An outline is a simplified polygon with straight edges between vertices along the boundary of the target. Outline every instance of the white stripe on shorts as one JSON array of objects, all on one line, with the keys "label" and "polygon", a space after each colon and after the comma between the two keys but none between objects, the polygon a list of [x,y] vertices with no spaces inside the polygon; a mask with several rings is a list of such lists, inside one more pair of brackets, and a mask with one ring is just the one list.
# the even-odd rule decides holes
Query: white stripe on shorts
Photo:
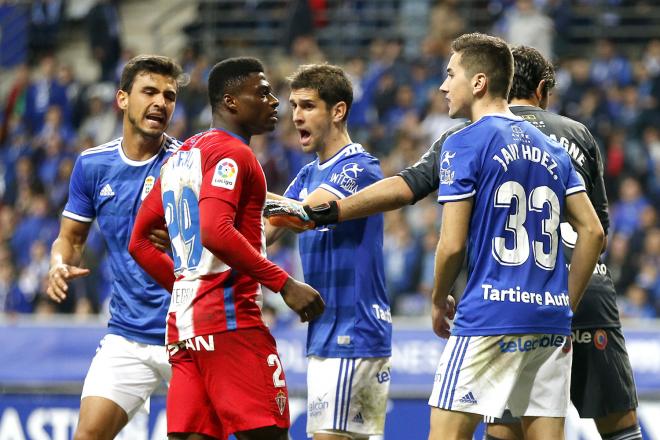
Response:
[{"label": "white stripe on shorts", "polygon": [[336,397],[334,415],[333,429],[343,431],[347,430],[348,416],[350,405],[350,399],[354,372],[355,370],[355,359],[348,359],[342,358],[340,364],[340,368],[337,381]]},{"label": "white stripe on shorts", "polygon": [[439,396],[438,403],[438,407],[451,410],[453,401],[455,389],[463,360],[469,344],[470,337],[458,336],[456,344],[454,346],[445,371],[445,375]]}]

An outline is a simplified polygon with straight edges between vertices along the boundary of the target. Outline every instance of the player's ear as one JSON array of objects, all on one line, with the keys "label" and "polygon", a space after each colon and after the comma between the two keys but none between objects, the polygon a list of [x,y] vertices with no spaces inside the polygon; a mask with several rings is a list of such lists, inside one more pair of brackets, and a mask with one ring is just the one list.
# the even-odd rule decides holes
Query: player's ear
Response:
[{"label": "player's ear", "polygon": [[487,87],[488,79],[484,73],[477,73],[472,77],[473,94],[477,95],[478,94],[482,94],[487,91]]},{"label": "player's ear", "polygon": [[238,108],[238,103],[235,97],[229,94],[224,94],[222,99],[223,105],[233,112],[236,112]]},{"label": "player's ear", "polygon": [[128,92],[127,92],[123,90],[118,90],[116,94],[116,102],[118,107],[122,110],[126,110],[128,105]]},{"label": "player's ear", "polygon": [[339,122],[344,120],[347,112],[347,106],[345,102],[344,101],[340,101],[334,105],[331,111],[332,115],[332,118],[333,122]]},{"label": "player's ear", "polygon": [[538,101],[542,101],[543,99],[547,98],[548,91],[547,86],[547,81],[545,80],[541,80],[538,84],[537,88],[535,90],[535,94]]}]

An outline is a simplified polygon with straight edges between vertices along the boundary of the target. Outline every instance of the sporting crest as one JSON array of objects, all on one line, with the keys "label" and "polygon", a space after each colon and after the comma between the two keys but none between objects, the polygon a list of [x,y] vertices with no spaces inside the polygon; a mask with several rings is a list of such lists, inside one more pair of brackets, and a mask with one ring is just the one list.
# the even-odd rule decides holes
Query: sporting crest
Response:
[{"label": "sporting crest", "polygon": [[281,390],[279,390],[275,398],[280,414],[282,416],[286,407],[287,398],[285,393]]},{"label": "sporting crest", "polygon": [[455,158],[456,152],[444,151],[441,155],[441,159],[439,172],[440,184],[451,185],[453,182],[455,173],[452,169],[451,163],[451,159]]}]

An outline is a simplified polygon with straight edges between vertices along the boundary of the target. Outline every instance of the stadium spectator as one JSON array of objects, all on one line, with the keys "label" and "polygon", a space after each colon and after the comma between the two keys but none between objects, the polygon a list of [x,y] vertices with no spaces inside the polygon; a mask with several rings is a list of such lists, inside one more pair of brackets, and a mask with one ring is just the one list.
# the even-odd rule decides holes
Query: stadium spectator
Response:
[{"label": "stadium spectator", "polygon": [[29,46],[30,54],[32,59],[38,59],[42,56],[47,55],[53,55],[58,45],[59,33],[59,29],[61,25],[64,6],[63,0],[35,0],[31,2],[30,11],[29,40]]},{"label": "stadium spectator", "polygon": [[513,46],[524,44],[538,50],[544,57],[551,58],[553,54],[554,25],[552,20],[543,12],[536,7],[533,0],[516,0],[513,6],[505,11],[500,22],[496,24],[496,33],[502,36],[507,42]]},{"label": "stadium spectator", "polygon": [[629,61],[625,56],[618,53],[614,43],[610,40],[606,38],[601,38],[596,42],[595,55],[591,62],[590,73],[591,80],[605,87],[622,87],[631,84],[633,77],[632,67]]},{"label": "stadium spectator", "polygon": [[627,176],[621,182],[619,193],[619,199],[611,207],[612,228],[614,233],[620,233],[629,236],[636,232],[639,226],[642,211],[649,205],[648,199],[644,196],[640,182],[635,177]]},{"label": "stadium spectator", "polygon": [[636,284],[631,284],[625,292],[625,296],[620,299],[619,304],[622,318],[652,318],[656,317],[656,312],[654,308],[650,303],[648,290]]},{"label": "stadium spectator", "polygon": [[26,210],[22,219],[17,225],[11,240],[11,248],[17,264],[20,267],[27,265],[30,261],[30,251],[33,243],[39,239],[46,243],[51,243],[57,235],[57,222],[50,214],[50,209],[47,196],[42,192],[33,192],[29,189],[21,196],[26,206]]},{"label": "stadium spectator", "polygon": [[98,63],[100,68],[100,80],[113,82],[117,79],[115,75],[117,64],[120,58],[122,46],[121,45],[121,25],[117,0],[98,0],[96,4],[89,10],[86,20],[87,22],[89,42],[93,57]]},{"label": "stadium spectator", "polygon": [[56,76],[57,61],[53,56],[49,55],[43,57],[39,63],[39,71],[37,76],[30,84],[27,89],[25,99],[24,121],[29,133],[34,134],[39,133],[43,127],[46,113],[51,106],[60,106],[62,113],[65,117],[69,115],[69,102],[65,87],[59,83]]},{"label": "stadium spectator", "polygon": [[117,133],[119,124],[118,117],[114,105],[114,92],[111,96],[102,85],[95,85],[87,89],[86,94],[88,98],[88,110],[86,115],[81,122],[78,134],[81,137],[87,137],[95,145],[102,143],[105,139],[111,139]]}]

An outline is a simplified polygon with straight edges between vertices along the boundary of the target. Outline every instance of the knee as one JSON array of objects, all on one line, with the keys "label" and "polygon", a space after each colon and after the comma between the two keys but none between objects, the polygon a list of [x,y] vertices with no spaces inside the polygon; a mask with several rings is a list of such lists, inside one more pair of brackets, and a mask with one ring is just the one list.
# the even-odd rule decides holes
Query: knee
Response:
[{"label": "knee", "polygon": [[115,433],[110,427],[106,427],[98,425],[81,425],[79,424],[73,436],[73,440],[112,440],[116,435],[121,428]]},{"label": "knee", "polygon": [[73,437],[73,440],[99,440],[104,438],[102,433],[99,429],[91,428],[82,428],[78,427]]}]

